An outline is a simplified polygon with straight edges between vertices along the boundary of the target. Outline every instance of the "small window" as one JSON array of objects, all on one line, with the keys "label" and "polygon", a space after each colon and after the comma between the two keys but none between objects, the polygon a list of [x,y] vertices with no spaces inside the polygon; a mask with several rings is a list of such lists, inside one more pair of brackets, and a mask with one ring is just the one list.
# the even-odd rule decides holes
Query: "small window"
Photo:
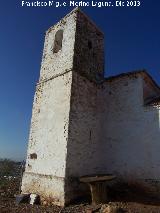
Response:
[{"label": "small window", "polygon": [[30,153],[30,159],[37,159],[37,154],[36,153],[32,153],[31,155]]},{"label": "small window", "polygon": [[58,30],[55,35],[54,45],[53,49],[53,53],[58,53],[58,51],[62,49],[62,45],[63,35],[63,30]]},{"label": "small window", "polygon": [[92,49],[92,43],[89,39],[88,44],[88,48],[91,49]]}]

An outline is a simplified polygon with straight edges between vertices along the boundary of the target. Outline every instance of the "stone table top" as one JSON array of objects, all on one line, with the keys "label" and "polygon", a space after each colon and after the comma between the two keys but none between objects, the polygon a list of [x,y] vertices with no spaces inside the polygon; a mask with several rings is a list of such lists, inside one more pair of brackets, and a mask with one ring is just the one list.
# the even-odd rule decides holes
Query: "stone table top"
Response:
[{"label": "stone table top", "polygon": [[80,180],[82,182],[86,183],[97,182],[104,181],[108,181],[112,180],[116,178],[116,176],[110,175],[95,175],[91,176],[88,176],[80,177],[79,181]]}]

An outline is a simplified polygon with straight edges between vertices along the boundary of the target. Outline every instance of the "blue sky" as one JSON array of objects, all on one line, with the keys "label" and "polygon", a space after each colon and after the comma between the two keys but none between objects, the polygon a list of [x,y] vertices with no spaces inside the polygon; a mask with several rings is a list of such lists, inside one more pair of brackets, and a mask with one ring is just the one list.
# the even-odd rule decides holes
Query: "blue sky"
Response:
[{"label": "blue sky", "polygon": [[[42,54],[44,38],[44,34],[46,30],[57,22],[65,15],[73,9],[73,7],[49,8],[33,8],[21,7],[21,0],[1,0],[0,5],[0,73],[0,123],[0,158],[3,157],[20,160],[24,158],[26,153],[29,131],[33,98],[35,90],[35,85],[39,77],[40,65]],[[157,0],[152,1],[148,0],[143,0],[140,7],[135,7],[131,8],[127,7],[96,8],[90,7],[85,7],[81,9],[101,28],[105,35],[105,56],[106,64],[105,68],[106,76],[114,75],[125,72],[142,69],[146,69],[151,74],[158,84],[160,84],[160,16],[159,7],[160,9],[160,2]]]}]

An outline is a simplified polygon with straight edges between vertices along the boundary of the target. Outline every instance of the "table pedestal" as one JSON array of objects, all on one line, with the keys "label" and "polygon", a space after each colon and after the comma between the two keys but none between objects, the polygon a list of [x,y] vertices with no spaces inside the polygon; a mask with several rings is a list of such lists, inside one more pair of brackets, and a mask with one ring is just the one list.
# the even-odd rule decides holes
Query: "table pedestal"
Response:
[{"label": "table pedestal", "polygon": [[90,189],[91,190],[92,204],[95,205],[102,203],[106,203],[107,201],[107,189],[106,185],[107,185],[105,181],[101,182],[93,182],[89,183]]}]

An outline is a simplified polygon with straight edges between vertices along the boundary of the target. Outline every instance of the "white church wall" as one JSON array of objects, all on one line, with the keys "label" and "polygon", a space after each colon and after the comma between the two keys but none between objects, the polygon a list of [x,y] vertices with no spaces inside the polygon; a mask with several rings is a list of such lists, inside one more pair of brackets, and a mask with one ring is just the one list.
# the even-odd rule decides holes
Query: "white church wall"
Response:
[{"label": "white church wall", "polygon": [[103,137],[105,153],[104,151],[104,165],[106,168],[106,172],[114,174],[128,181],[134,182],[147,180],[148,179],[159,179],[160,172],[159,168],[160,162],[159,154],[160,146],[159,140],[160,136],[160,125],[159,120],[160,116],[160,110],[155,107],[144,106],[143,93],[143,81],[142,77],[135,78],[123,77],[113,81],[106,81],[105,89],[102,96],[105,96],[104,103],[106,107],[106,111],[104,115]]}]

